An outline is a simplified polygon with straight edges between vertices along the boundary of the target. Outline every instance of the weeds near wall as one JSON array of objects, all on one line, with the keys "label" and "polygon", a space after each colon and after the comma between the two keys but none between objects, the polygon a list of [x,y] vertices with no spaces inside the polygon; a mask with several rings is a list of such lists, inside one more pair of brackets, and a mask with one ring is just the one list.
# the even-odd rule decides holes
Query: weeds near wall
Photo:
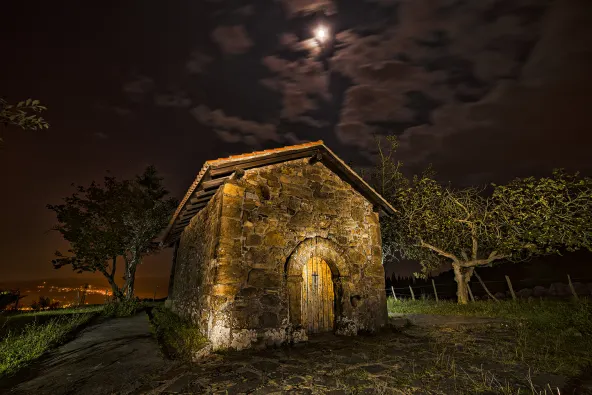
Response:
[{"label": "weeds near wall", "polygon": [[198,352],[203,349],[208,343],[207,339],[202,335],[198,327],[183,319],[168,309],[163,307],[156,307],[151,310],[150,314],[152,326],[152,330],[159,342],[162,350],[165,355],[172,359],[179,359],[187,361],[191,361]]}]

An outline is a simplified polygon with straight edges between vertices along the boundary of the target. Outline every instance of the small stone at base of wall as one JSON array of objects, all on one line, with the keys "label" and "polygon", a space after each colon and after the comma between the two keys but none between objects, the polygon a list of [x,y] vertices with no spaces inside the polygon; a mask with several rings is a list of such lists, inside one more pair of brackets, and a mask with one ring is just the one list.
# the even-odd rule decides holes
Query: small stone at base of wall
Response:
[{"label": "small stone at base of wall", "polygon": [[197,362],[203,359],[211,354],[212,350],[212,345],[208,344],[192,355],[191,360],[193,362]]},{"label": "small stone at base of wall", "polygon": [[350,336],[354,336],[358,334],[358,326],[355,321],[352,320],[345,317],[340,317],[337,321],[337,330],[334,332],[338,335]]},{"label": "small stone at base of wall", "polygon": [[303,328],[296,330],[292,331],[290,338],[290,343],[295,344],[300,343],[308,341],[308,337],[305,330]]},{"label": "small stone at base of wall", "polygon": [[245,330],[232,330],[231,334],[232,338],[230,345],[230,348],[240,350],[250,347],[252,343],[256,341],[257,337],[257,331],[255,330],[243,329]]}]

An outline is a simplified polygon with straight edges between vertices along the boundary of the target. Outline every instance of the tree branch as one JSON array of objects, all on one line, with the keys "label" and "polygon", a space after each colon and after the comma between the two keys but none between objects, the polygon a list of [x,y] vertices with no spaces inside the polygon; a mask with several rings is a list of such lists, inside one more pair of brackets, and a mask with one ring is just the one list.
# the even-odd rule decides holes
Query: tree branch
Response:
[{"label": "tree branch", "polygon": [[508,255],[497,255],[497,251],[493,251],[489,256],[487,259],[473,260],[472,260],[468,262],[460,262],[460,266],[463,267],[468,268],[473,267],[490,264],[492,262],[496,260],[503,259],[509,257]]},{"label": "tree branch", "polygon": [[450,253],[448,253],[436,247],[424,242],[423,240],[420,240],[420,246],[423,247],[427,248],[437,253],[442,256],[446,257],[452,260],[454,261],[452,262],[458,263],[459,259],[454,255]]},{"label": "tree branch", "polygon": [[116,268],[117,256],[114,256],[112,260],[113,264],[112,263],[111,277],[115,277],[114,276],[116,272]]}]

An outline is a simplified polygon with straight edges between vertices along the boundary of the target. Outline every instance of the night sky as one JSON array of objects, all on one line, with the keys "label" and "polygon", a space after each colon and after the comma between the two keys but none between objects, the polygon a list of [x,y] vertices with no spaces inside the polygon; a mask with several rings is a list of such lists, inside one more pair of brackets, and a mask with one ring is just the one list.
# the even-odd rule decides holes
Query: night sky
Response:
[{"label": "night sky", "polygon": [[[32,97],[50,107],[44,115],[51,125],[49,131],[29,132],[1,127],[4,142],[0,150],[0,281],[73,276],[69,268],[54,270],[50,262],[56,249],[66,250],[68,245],[50,230],[55,216],[44,206],[72,193],[71,183],[85,184],[101,179],[107,170],[118,177],[130,177],[154,163],[174,195],[181,198],[205,160],[246,152],[321,139],[348,163],[363,167],[371,165],[375,152],[373,135],[397,134],[402,142],[399,156],[413,173],[432,163],[440,179],[459,186],[505,181],[516,176],[548,174],[555,166],[592,174],[590,114],[592,110],[592,2],[588,0],[371,0],[181,1],[23,2],[2,2],[0,32],[0,96],[12,102]],[[138,277],[168,276],[171,251],[147,259],[138,272]],[[311,39],[313,29],[322,22],[331,30],[332,41],[321,53]]]}]

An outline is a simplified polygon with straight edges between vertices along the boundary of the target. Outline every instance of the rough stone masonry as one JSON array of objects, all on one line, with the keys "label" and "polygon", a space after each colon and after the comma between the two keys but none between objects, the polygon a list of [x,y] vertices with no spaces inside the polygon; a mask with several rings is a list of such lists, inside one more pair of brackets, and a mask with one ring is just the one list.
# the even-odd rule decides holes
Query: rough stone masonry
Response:
[{"label": "rough stone masonry", "polygon": [[322,163],[313,163],[305,158],[249,169],[226,181],[203,208],[191,219],[179,238],[173,272],[174,280],[167,304],[174,312],[191,320],[210,341],[214,349],[240,349],[307,340],[307,333],[302,324],[302,303],[306,303],[302,294],[303,268],[312,256],[322,258],[330,268],[334,294],[334,322],[330,325],[337,334],[354,335],[361,331],[374,332],[386,324],[387,316],[379,217],[374,205]]}]

